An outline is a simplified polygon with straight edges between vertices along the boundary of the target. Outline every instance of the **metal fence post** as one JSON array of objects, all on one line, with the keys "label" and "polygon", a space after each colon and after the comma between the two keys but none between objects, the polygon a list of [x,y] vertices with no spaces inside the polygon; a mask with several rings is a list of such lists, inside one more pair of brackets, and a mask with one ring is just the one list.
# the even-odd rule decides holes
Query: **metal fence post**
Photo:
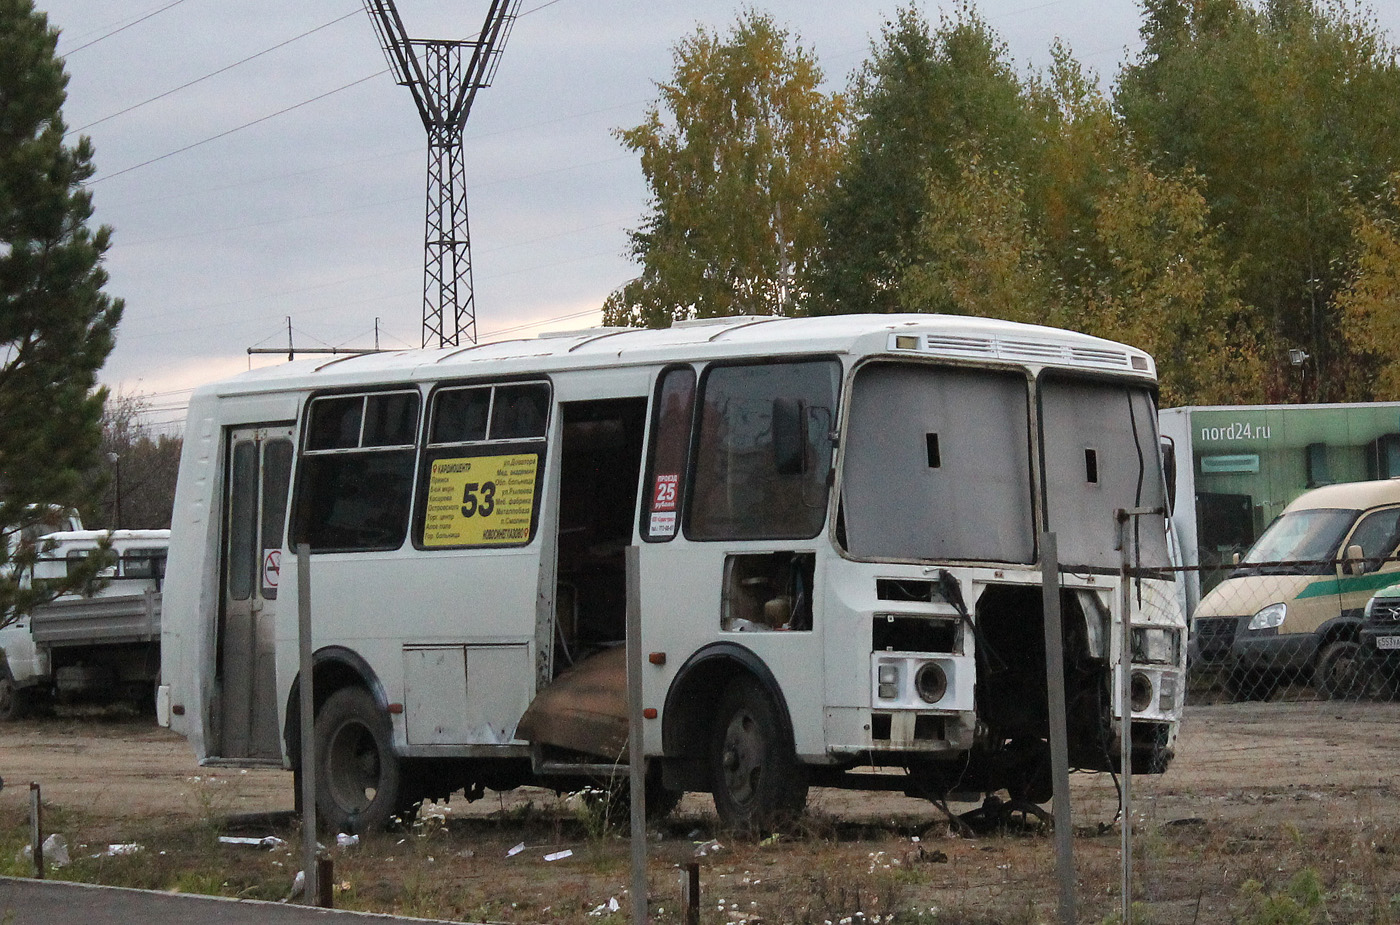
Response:
[{"label": "metal fence post", "polygon": [[631,847],[632,919],[635,925],[643,925],[647,920],[648,899],[647,894],[644,759],[642,703],[642,663],[639,548],[633,544],[626,549],[626,657],[629,723],[629,780],[631,819]]},{"label": "metal fence post", "polygon": [[298,625],[300,668],[299,700],[302,819],[302,863],[304,880],[303,903],[314,906],[319,898],[317,854],[316,793],[316,768],[314,738],[313,661],[310,593],[310,562],[309,545],[300,542],[297,549]]},{"label": "metal fence post", "polygon": [[43,851],[42,812],[41,790],[38,782],[30,782],[31,848],[35,879],[45,879],[45,867]]},{"label": "metal fence post", "polygon": [[1063,630],[1060,593],[1060,581],[1056,534],[1047,531],[1040,538],[1045,643],[1053,799],[1054,836],[1059,894],[1060,921],[1065,925],[1076,925],[1075,877],[1069,785],[1066,698],[1064,684]]}]

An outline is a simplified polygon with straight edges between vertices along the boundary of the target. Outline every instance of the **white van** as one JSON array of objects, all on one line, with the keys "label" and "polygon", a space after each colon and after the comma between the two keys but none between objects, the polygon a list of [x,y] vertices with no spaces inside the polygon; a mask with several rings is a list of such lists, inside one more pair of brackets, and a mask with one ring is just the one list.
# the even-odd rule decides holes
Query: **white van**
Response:
[{"label": "white van", "polygon": [[1292,680],[1310,682],[1322,696],[1339,699],[1360,694],[1364,673],[1360,669],[1360,633],[1365,605],[1376,590],[1396,582],[1400,566],[1395,557],[1400,543],[1400,478],[1324,486],[1301,495],[1268,527],[1230,575],[1203,599],[1193,620],[1193,645],[1201,664],[1219,666],[1227,692],[1239,699],[1266,698],[1281,683]]},{"label": "white van", "polygon": [[41,708],[57,697],[106,701],[128,699],[143,707],[152,704],[159,675],[160,592],[169,542],[170,530],[75,530],[45,533],[43,547],[31,570],[35,581],[67,578],[78,564],[101,552],[109,561],[90,585],[39,606],[0,630],[0,721],[20,718]]}]

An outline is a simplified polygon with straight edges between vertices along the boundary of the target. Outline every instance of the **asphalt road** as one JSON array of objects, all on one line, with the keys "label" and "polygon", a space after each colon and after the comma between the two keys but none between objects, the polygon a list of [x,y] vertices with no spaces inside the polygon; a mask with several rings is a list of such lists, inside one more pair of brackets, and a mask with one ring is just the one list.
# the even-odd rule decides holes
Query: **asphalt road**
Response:
[{"label": "asphalt road", "polygon": [[246,925],[384,925],[435,921],[267,902],[208,897],[54,881],[0,877],[0,923],[7,925],[61,925],[68,922],[83,925]]}]

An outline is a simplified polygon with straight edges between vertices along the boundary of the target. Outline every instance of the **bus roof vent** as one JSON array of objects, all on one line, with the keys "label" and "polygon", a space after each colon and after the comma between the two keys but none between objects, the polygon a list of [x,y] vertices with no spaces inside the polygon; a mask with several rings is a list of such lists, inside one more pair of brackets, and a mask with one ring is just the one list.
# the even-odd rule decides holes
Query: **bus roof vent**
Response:
[{"label": "bus roof vent", "polygon": [[1129,357],[1125,352],[1116,350],[1090,347],[1070,347],[1071,357],[1080,362],[1095,365],[1119,367],[1126,367],[1130,365]]},{"label": "bus roof vent", "polygon": [[947,334],[927,334],[925,342],[925,349],[934,352],[986,356],[994,355],[993,343],[990,338],[984,337]]},{"label": "bus roof vent", "polygon": [[1000,355],[1007,358],[1014,357],[1050,360],[1065,360],[1064,348],[1058,344],[1028,341],[1004,339],[999,341]]}]

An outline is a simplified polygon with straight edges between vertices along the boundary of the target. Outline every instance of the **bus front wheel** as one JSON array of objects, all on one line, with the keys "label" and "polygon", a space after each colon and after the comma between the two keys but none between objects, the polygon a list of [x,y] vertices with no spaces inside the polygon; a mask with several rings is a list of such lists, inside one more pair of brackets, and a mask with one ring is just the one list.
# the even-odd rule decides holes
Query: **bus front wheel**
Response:
[{"label": "bus front wheel", "polygon": [[392,752],[390,720],[367,691],[358,687],[346,687],[331,695],[316,716],[315,726],[317,809],[325,825],[336,832],[364,832],[386,828],[400,808],[401,771],[399,759]]},{"label": "bus front wheel", "polygon": [[714,805],[722,823],[736,830],[752,834],[787,826],[801,813],[805,805],[808,787],[792,745],[783,731],[776,706],[766,692],[751,678],[743,678],[732,683],[727,690],[717,713],[710,753],[710,774]]}]

